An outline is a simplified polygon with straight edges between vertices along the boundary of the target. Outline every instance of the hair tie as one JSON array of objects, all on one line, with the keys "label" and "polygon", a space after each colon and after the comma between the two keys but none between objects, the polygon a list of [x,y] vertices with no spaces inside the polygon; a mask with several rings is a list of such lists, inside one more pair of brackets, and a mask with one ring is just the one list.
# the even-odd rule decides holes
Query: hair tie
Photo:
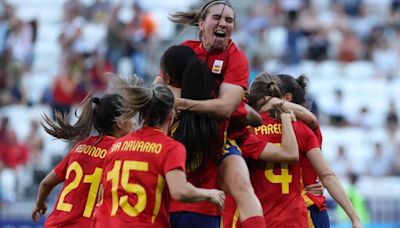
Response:
[{"label": "hair tie", "polygon": [[92,97],[92,102],[97,105],[99,105],[101,102],[100,98],[96,97],[94,97],[93,99]]},{"label": "hair tie", "polygon": [[269,84],[268,82],[267,88],[270,88],[274,83],[275,82],[270,82]]}]

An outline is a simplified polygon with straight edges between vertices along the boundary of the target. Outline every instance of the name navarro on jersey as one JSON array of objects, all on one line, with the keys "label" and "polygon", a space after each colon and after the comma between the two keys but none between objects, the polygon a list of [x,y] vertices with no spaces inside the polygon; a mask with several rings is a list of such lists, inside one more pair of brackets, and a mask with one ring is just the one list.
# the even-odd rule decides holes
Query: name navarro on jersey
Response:
[{"label": "name navarro on jersey", "polygon": [[257,135],[276,134],[282,134],[282,125],[277,123],[273,124],[270,124],[258,126],[259,127],[254,128],[254,133]]},{"label": "name navarro on jersey", "polygon": [[134,140],[130,140],[128,141],[118,142],[111,147],[111,153],[117,151],[134,151],[152,153],[159,154],[162,149],[162,145],[161,143],[157,143],[146,141]]},{"label": "name navarro on jersey", "polygon": [[77,146],[74,152],[77,153],[81,153],[85,154],[89,156],[95,157],[99,157],[103,159],[106,155],[107,154],[107,150],[102,148],[97,147],[90,145],[82,144],[78,146]]}]

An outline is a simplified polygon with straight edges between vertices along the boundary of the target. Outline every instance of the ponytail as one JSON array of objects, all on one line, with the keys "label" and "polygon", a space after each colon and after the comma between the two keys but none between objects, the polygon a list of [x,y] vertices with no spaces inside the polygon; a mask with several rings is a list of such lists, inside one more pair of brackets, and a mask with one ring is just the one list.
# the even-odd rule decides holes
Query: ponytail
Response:
[{"label": "ponytail", "polygon": [[174,97],[172,92],[167,86],[161,85],[156,85],[152,88],[148,88],[142,87],[137,85],[135,79],[133,85],[127,81],[121,78],[116,77],[115,83],[121,94],[122,98],[124,117],[122,118],[129,118],[134,116],[138,111],[139,115],[139,121],[148,126],[154,127],[162,124],[166,119],[168,115],[172,109],[174,105]]},{"label": "ponytail", "polygon": [[51,135],[59,139],[62,139],[70,141],[79,141],[89,136],[93,125],[94,119],[93,109],[92,105],[93,99],[88,95],[83,101],[80,106],[82,107],[82,111],[79,117],[77,122],[73,125],[69,124],[70,114],[63,114],[57,111],[55,114],[55,122],[46,115],[43,116],[43,120],[41,124],[46,132]]},{"label": "ponytail", "polygon": [[[221,153],[223,144],[223,135],[219,127],[219,118],[209,114],[202,114],[189,111],[181,111],[178,115],[179,123],[173,135],[174,138],[184,144],[187,152],[186,165],[189,177],[196,183],[201,183],[205,177],[201,175],[211,161],[215,162]],[[198,58],[194,58],[189,61],[184,72],[182,86],[181,97],[190,99],[201,100],[211,99],[213,94],[211,81],[212,79],[208,72],[207,65]]]},{"label": "ponytail", "polygon": [[251,105],[256,111],[260,110],[262,106],[266,104],[269,100],[268,101],[265,97],[267,96],[272,97],[281,97],[280,84],[279,80],[273,75],[272,75],[265,72],[260,74],[255,78],[255,79],[251,85],[250,90],[250,94],[246,95],[249,102],[250,107]]},{"label": "ponytail", "polygon": [[[251,85],[250,89],[250,93],[247,97],[249,103],[254,109],[258,111],[267,103],[268,103],[269,99],[266,99],[266,96],[271,97],[276,97],[281,98],[280,82],[278,78],[274,75],[269,74],[264,72],[258,75],[255,79]],[[268,112],[271,117],[278,120],[281,114],[288,111],[283,108],[282,105],[279,105],[274,107],[270,110]]]}]

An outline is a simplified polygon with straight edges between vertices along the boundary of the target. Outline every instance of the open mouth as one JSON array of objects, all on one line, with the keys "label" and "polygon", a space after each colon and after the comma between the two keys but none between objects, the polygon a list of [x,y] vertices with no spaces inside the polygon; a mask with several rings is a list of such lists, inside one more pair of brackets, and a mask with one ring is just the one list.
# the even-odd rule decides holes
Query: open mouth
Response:
[{"label": "open mouth", "polygon": [[227,35],[223,32],[221,31],[216,31],[215,30],[214,35],[221,38],[223,38]]}]

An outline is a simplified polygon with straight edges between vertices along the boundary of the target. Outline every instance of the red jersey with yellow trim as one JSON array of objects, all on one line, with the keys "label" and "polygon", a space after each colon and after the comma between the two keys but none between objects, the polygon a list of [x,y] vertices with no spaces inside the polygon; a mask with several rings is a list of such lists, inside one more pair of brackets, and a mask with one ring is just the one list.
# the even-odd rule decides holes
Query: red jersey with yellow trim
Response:
[{"label": "red jersey with yellow trim", "polygon": [[[317,182],[318,178],[317,174],[311,163],[307,157],[301,157],[300,160],[302,170],[302,174],[303,184],[305,186],[312,184],[314,184]],[[316,205],[321,211],[327,209],[326,201],[325,196],[321,195],[315,195],[311,193],[308,193],[304,191],[303,193],[303,197],[306,203],[307,207],[309,207],[313,205]],[[319,125],[315,130],[314,128],[314,133],[318,140],[320,147],[322,146],[322,135]]]},{"label": "red jersey with yellow trim", "polygon": [[170,200],[168,185],[166,187],[165,174],[174,169],[179,169],[185,171],[185,165],[186,153],[183,145],[165,134],[160,130],[149,127],[144,127],[117,140],[110,149],[105,162],[102,183],[104,187],[104,193],[102,202],[96,212],[96,227],[104,227],[108,228],[115,227],[169,227],[168,211]]},{"label": "red jersey with yellow trim", "polygon": [[90,226],[93,213],[101,180],[103,169],[103,163],[107,154],[108,150],[114,142],[116,138],[109,136],[104,136],[101,138],[98,136],[92,136],[77,143],[63,160],[55,167],[54,171],[58,178],[65,182],[53,211],[48,217],[45,223],[45,227],[82,227],[86,228]]},{"label": "red jersey with yellow trim", "polygon": [[[246,56],[243,51],[238,48],[232,40],[230,40],[228,46],[224,51],[217,53],[208,53],[203,47],[202,43],[199,41],[190,40],[185,42],[181,44],[187,46],[193,49],[196,54],[198,58],[205,62],[208,66],[209,71],[216,82],[218,88],[223,83],[228,83],[240,86],[246,91],[248,87],[249,73],[249,64]],[[242,118],[246,116],[247,112],[244,106],[245,101],[243,99],[242,101],[236,110],[231,117],[231,121],[234,121],[234,118]],[[244,128],[228,131],[228,139],[235,139],[243,134],[248,129]]]},{"label": "red jersey with yellow trim", "polygon": [[[301,178],[301,172],[300,163],[296,162],[291,164],[283,163],[267,163],[253,160],[248,163],[250,171],[250,176],[254,190],[262,205],[266,224],[266,227],[308,227],[307,209],[301,194],[302,189]],[[280,144],[282,135],[281,124],[280,122],[269,117],[266,113],[261,113],[263,125],[254,129],[254,134],[264,141]],[[312,131],[300,121],[295,121],[293,125],[299,147],[300,158],[306,156],[307,152],[316,147],[319,147],[318,141]],[[247,156],[243,151],[243,157]]]}]

